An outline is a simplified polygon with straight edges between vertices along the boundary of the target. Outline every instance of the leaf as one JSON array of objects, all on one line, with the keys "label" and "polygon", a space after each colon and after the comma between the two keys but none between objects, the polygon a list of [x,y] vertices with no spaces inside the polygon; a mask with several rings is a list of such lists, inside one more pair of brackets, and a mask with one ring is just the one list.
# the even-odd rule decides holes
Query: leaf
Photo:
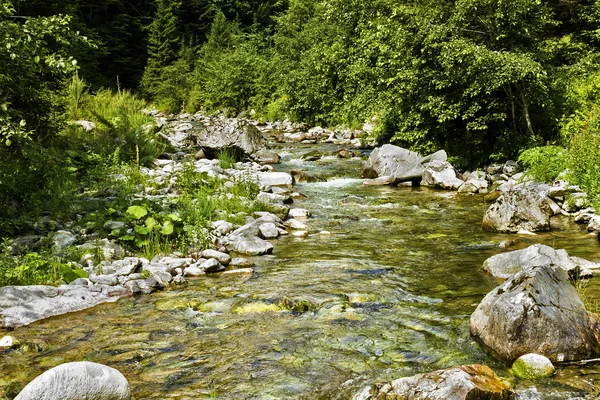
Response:
[{"label": "leaf", "polygon": [[10,139],[6,139],[5,144],[7,147],[11,146],[12,143]]},{"label": "leaf", "polygon": [[150,242],[146,239],[140,237],[136,237],[135,242],[138,247],[140,247],[147,246],[149,243]]},{"label": "leaf", "polygon": [[126,234],[128,235],[124,235],[120,237],[119,236],[119,240],[126,241],[130,241],[135,239],[135,236],[130,234]]},{"label": "leaf", "polygon": [[145,222],[145,224],[146,228],[150,231],[157,225],[157,221],[153,218],[152,217],[148,217]]},{"label": "leaf", "polygon": [[147,235],[149,232],[148,228],[146,226],[142,226],[136,225],[134,228],[135,232],[141,235]]},{"label": "leaf", "polygon": [[172,222],[170,221],[164,221],[160,233],[164,235],[168,235],[172,234],[174,230],[174,226]]},{"label": "leaf", "polygon": [[176,222],[182,221],[181,217],[178,215],[174,213],[171,213],[166,216],[166,219],[171,221]]},{"label": "leaf", "polygon": [[148,210],[145,207],[141,206],[130,206],[125,213],[126,216],[133,219],[139,219],[143,217],[148,214]]}]

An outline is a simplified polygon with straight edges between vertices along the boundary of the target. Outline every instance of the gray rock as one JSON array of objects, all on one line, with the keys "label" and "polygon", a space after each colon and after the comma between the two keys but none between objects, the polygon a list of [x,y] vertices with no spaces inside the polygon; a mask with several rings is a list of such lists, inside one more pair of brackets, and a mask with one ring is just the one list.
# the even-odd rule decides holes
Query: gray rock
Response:
[{"label": "gray rock", "polygon": [[560,362],[590,358],[599,354],[600,348],[596,335],[596,316],[586,311],[585,307],[575,289],[569,281],[567,273],[560,267],[552,266],[524,270],[516,274],[488,294],[480,303],[470,319],[471,334],[480,341],[498,357],[503,360],[512,361],[524,354],[535,353],[543,355],[554,361]]},{"label": "gray rock", "polygon": [[580,265],[572,260],[564,249],[556,250],[548,246],[540,244],[535,244],[524,249],[498,254],[486,259],[483,264],[483,269],[491,274],[495,277],[506,279],[523,270],[554,265],[562,268],[566,271],[573,277],[582,277]]},{"label": "gray rock", "polygon": [[118,230],[120,230],[124,228],[125,226],[125,222],[117,221],[108,221],[104,223],[103,228],[109,231]]},{"label": "gray rock", "polygon": [[208,259],[214,259],[218,260],[218,262],[225,266],[227,266],[231,261],[231,257],[229,254],[210,249],[207,249],[202,252],[202,257]]},{"label": "gray rock", "polygon": [[131,396],[129,384],[124,376],[118,370],[99,364],[85,361],[62,364],[47,371],[40,375],[28,384],[14,400],[129,400]]},{"label": "gray rock", "polygon": [[89,275],[89,280],[94,283],[102,285],[114,286],[118,284],[118,277],[115,275]]},{"label": "gray rock", "polygon": [[94,288],[87,286],[75,286],[65,285],[57,287],[37,285],[39,286],[6,286],[0,288],[0,327],[11,328],[27,325],[33,322],[50,317],[90,308],[102,303],[115,301],[132,293],[118,287],[98,286]]},{"label": "gray rock", "polygon": [[291,208],[288,215],[292,218],[307,218],[311,215],[309,211],[305,209],[299,208]]},{"label": "gray rock", "polygon": [[319,177],[312,173],[307,171],[292,169],[290,173],[294,179],[295,182],[300,183],[305,183],[324,182],[327,180],[326,179]]},{"label": "gray rock", "polygon": [[488,187],[488,182],[484,179],[473,178],[469,178],[458,190],[459,193],[476,193],[485,191]]},{"label": "gray rock", "polygon": [[510,385],[503,381],[487,366],[475,364],[451,368],[394,380],[390,383],[382,383],[363,390],[352,399],[357,400],[403,399],[408,400],[508,400],[514,399],[514,393],[511,389]]},{"label": "gray rock", "polygon": [[251,261],[246,258],[236,257],[237,258],[232,258],[230,265],[232,267],[251,267],[254,265]]},{"label": "gray rock", "polygon": [[294,185],[294,181],[293,177],[289,174],[284,172],[260,172],[256,175],[258,176],[260,187],[268,189],[273,186],[284,187],[290,187]]},{"label": "gray rock", "polygon": [[293,218],[288,220],[283,224],[288,227],[294,230],[305,230],[309,228],[303,223]]},{"label": "gray rock", "polygon": [[226,221],[222,220],[219,220],[212,223],[212,227],[214,232],[221,236],[226,235],[232,231],[233,231],[233,225],[230,223]]},{"label": "gray rock", "polygon": [[508,160],[504,165],[502,169],[502,173],[510,177],[521,171],[521,168],[517,162],[512,160]]},{"label": "gray rock", "polygon": [[42,246],[42,242],[45,236],[35,235],[28,235],[19,237],[11,241],[9,245],[9,250],[11,254],[20,254],[24,252],[39,250]]},{"label": "gray rock", "polygon": [[117,260],[112,263],[112,267],[117,275],[121,276],[125,276],[134,273],[137,268],[142,265],[142,261],[136,257],[127,257],[122,260]]},{"label": "gray rock", "polygon": [[152,276],[145,279],[139,279],[131,280],[125,283],[125,287],[132,292],[130,293],[137,294],[141,293],[145,294],[149,294],[156,290],[162,288],[161,284]]},{"label": "gray rock", "polygon": [[393,178],[389,176],[383,176],[372,179],[366,179],[363,183],[364,185],[371,186],[380,186],[391,185],[393,182]]},{"label": "gray rock", "polygon": [[254,160],[260,164],[279,164],[280,162],[280,156],[276,152],[265,149],[262,149],[253,155]]},{"label": "gray rock", "polygon": [[390,176],[395,184],[406,181],[413,181],[420,182],[425,168],[425,164],[435,160],[446,161],[447,157],[443,150],[426,157],[397,146],[387,144],[373,150],[365,166],[363,173],[363,177],[368,178],[375,178],[381,176]]},{"label": "gray rock", "polygon": [[51,235],[52,236],[53,248],[57,251],[62,251],[73,245],[77,240],[76,236],[72,233],[68,231],[60,230],[62,231],[58,231]]},{"label": "gray rock", "polygon": [[201,276],[206,274],[205,270],[199,267],[199,265],[194,264],[184,269],[184,276],[196,277]]},{"label": "gray rock", "polygon": [[264,240],[256,236],[237,236],[232,242],[229,246],[230,250],[240,254],[249,255],[259,255],[268,254],[273,251],[273,245],[267,241]]},{"label": "gray rock", "polygon": [[277,226],[273,223],[264,223],[259,226],[260,234],[260,236],[265,239],[274,239],[278,237],[279,236],[279,232]]},{"label": "gray rock", "polygon": [[464,181],[458,178],[454,167],[446,161],[439,161],[435,160],[428,163],[425,168],[422,177],[421,185],[429,186],[444,189],[458,190],[464,183]]},{"label": "gray rock", "polygon": [[199,266],[199,268],[203,270],[207,273],[215,273],[221,271],[225,269],[217,259],[212,258],[202,262]]},{"label": "gray rock", "polygon": [[256,127],[247,121],[239,119],[225,119],[223,120],[213,120],[210,124],[202,126],[197,130],[193,130],[192,134],[197,146],[201,147],[207,156],[210,158],[216,157],[219,151],[226,150],[230,152],[239,159],[243,157],[248,157],[261,149],[263,145],[263,140],[262,135]]},{"label": "gray rock", "polygon": [[555,214],[549,203],[550,201],[545,192],[549,185],[541,184],[520,184],[499,196],[495,203],[488,208],[483,219],[483,227],[485,231],[500,232],[508,232],[515,233],[521,230],[524,230],[533,232],[550,230],[550,217]]}]

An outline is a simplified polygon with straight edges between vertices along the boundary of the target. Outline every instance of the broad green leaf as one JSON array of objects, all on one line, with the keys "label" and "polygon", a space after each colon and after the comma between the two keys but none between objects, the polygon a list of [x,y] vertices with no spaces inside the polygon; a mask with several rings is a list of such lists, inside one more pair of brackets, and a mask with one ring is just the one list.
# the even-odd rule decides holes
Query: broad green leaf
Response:
[{"label": "broad green leaf", "polygon": [[171,221],[176,222],[182,221],[181,217],[178,215],[174,213],[171,213],[166,216],[166,219]]},{"label": "broad green leaf", "polygon": [[160,232],[164,235],[168,235],[172,234],[174,230],[174,226],[172,222],[170,221],[164,221],[162,228]]},{"label": "broad green leaf", "polygon": [[138,247],[140,247],[147,246],[149,243],[150,242],[146,239],[140,237],[136,237],[135,242]]},{"label": "broad green leaf", "polygon": [[130,241],[135,239],[135,236],[130,234],[126,234],[128,235],[124,235],[118,238],[121,240],[126,241]]},{"label": "broad green leaf", "polygon": [[134,219],[139,219],[143,217],[148,214],[148,210],[145,207],[141,206],[130,206],[127,210],[125,214],[128,217]]},{"label": "broad green leaf", "polygon": [[135,232],[142,235],[147,235],[149,232],[148,228],[144,226],[140,226],[138,225],[134,227]]},{"label": "broad green leaf", "polygon": [[152,217],[148,217],[145,222],[145,224],[146,228],[150,231],[152,231],[155,226],[157,225],[157,221]]}]

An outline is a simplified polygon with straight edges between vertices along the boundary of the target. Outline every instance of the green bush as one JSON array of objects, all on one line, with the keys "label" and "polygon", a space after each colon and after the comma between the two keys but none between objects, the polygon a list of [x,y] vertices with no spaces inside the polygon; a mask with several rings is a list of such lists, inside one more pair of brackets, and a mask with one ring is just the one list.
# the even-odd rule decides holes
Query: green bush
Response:
[{"label": "green bush", "polygon": [[528,149],[522,152],[517,161],[527,169],[527,176],[537,181],[552,183],[560,173],[564,171],[569,166],[568,159],[568,155],[567,150],[559,146],[545,146]]}]

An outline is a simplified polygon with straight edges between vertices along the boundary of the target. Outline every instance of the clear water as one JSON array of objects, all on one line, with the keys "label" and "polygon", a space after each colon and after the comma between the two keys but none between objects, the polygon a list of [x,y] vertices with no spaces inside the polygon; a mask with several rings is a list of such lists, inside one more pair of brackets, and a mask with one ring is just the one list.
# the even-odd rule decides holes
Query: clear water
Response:
[{"label": "clear water", "polygon": [[[315,162],[303,162],[298,155],[315,147],[279,148],[285,158],[278,170],[300,168],[322,175],[328,182],[296,185],[296,190],[308,196],[293,206],[310,209],[313,215],[307,222],[311,232],[305,239],[288,236],[274,242],[274,255],[255,258],[257,269],[253,276],[214,276],[190,280],[187,285],[39,322],[9,333],[24,342],[37,343],[39,351],[0,351],[0,392],[10,399],[28,382],[47,369],[65,362],[87,360],[102,363],[118,369],[129,379],[135,399],[347,399],[367,384],[461,364],[484,363],[508,378],[507,366],[493,359],[469,336],[469,317],[483,296],[499,283],[479,269],[485,259],[501,250],[492,246],[514,236],[484,233],[479,226],[486,206],[482,197],[418,188],[363,187],[360,160],[341,160],[331,157]],[[518,383],[523,399],[560,399],[595,398],[595,385],[600,377],[600,364],[562,367],[554,378],[536,383]],[[538,242],[565,249],[571,254],[599,261],[599,242],[580,227],[566,221],[557,221],[554,232],[524,239],[519,248]],[[308,311],[276,311],[281,301],[307,305]],[[591,296],[600,291],[593,280],[586,293]],[[336,150],[331,146],[320,148],[324,151]]]}]

